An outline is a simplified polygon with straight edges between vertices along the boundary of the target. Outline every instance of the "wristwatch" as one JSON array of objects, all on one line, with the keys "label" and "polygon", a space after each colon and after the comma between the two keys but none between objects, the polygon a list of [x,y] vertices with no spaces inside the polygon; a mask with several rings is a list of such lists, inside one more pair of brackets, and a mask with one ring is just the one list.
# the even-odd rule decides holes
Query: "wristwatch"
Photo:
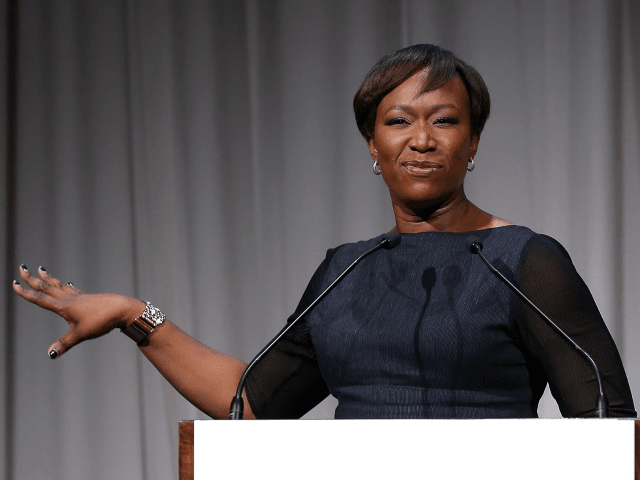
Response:
[{"label": "wristwatch", "polygon": [[146,306],[142,314],[134,320],[134,322],[125,328],[121,329],[122,332],[133,340],[139,345],[143,342],[150,333],[154,331],[157,326],[163,323],[167,316],[149,302],[145,302]]}]

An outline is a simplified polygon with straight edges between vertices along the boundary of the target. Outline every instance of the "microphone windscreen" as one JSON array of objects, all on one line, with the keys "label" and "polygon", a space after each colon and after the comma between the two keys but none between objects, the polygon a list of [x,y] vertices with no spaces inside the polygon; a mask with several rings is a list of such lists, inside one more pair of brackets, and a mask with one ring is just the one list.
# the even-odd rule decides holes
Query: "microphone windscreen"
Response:
[{"label": "microphone windscreen", "polygon": [[476,254],[480,252],[483,248],[483,244],[479,237],[472,235],[473,236],[469,236],[466,240],[466,245],[469,251],[472,253]]},{"label": "microphone windscreen", "polygon": [[401,241],[401,233],[396,231],[385,234],[381,240],[381,242],[384,248],[389,249],[393,248],[398,245]]}]

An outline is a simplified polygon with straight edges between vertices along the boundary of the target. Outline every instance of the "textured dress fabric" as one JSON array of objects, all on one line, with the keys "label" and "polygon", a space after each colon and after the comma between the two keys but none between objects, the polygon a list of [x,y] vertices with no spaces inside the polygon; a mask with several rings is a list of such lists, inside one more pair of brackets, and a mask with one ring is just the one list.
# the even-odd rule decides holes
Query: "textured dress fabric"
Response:
[{"label": "textured dress fabric", "polygon": [[[636,416],[628,382],[615,345],[589,291],[575,269],[566,251],[557,241],[520,226],[513,225],[465,233],[430,232],[402,235],[401,244],[390,250],[379,250],[364,259],[257,365],[247,378],[247,398],[257,418],[299,418],[331,393],[338,401],[334,418],[537,418],[537,407],[547,383],[564,417],[591,416],[595,409],[598,385],[592,364],[486,268],[480,258],[469,251],[469,240],[473,235],[484,243],[483,253],[496,268],[519,287],[580,346],[592,356],[600,369],[612,416]],[[313,276],[292,319],[298,316],[354,259],[380,241],[381,237],[333,248]]]}]

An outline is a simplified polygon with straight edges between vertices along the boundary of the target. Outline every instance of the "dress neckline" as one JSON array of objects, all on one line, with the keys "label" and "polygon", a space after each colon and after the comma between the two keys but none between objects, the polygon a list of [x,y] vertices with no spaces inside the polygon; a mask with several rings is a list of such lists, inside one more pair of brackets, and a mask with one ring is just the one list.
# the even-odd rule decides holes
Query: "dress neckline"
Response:
[{"label": "dress neckline", "polygon": [[[484,232],[491,231],[511,227],[523,227],[515,224],[510,224],[508,225],[504,225],[492,227],[476,230],[472,230],[464,232],[435,231],[430,231],[410,233],[405,233],[399,232],[403,236],[408,236],[426,234],[440,234],[463,235],[467,235],[476,234]],[[387,233],[394,233],[392,231]]]}]

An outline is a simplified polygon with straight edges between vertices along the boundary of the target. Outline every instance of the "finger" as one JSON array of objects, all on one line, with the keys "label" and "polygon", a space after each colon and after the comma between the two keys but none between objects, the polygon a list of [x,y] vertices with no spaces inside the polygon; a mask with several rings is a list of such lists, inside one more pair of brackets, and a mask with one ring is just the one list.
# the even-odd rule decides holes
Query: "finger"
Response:
[{"label": "finger", "polygon": [[[44,267],[38,267],[38,273],[41,279],[46,282],[52,286],[61,290],[68,293],[81,294],[82,292],[74,286],[71,282],[63,283],[58,279],[53,277],[48,273]],[[59,298],[63,298],[62,296]]]},{"label": "finger", "polygon": [[46,270],[44,267],[40,266],[39,268],[38,266],[38,274],[41,280],[52,286],[57,288],[61,288],[62,286],[62,282],[56,278],[52,277]]},{"label": "finger", "polygon": [[49,275],[43,267],[38,267],[38,277],[33,276],[31,272],[27,269],[24,264],[19,268],[20,275],[27,285],[37,291],[58,298],[63,298],[65,294],[60,288],[60,282]]},{"label": "finger", "polygon": [[20,275],[27,285],[32,288],[39,291],[44,291],[51,286],[46,282],[45,282],[40,278],[32,275],[31,271],[25,266],[27,265],[22,264],[19,270]]},{"label": "finger", "polygon": [[80,337],[77,335],[73,329],[70,329],[66,334],[53,344],[49,347],[48,352],[49,358],[53,359],[57,358],[66,352],[81,341]]},{"label": "finger", "polygon": [[41,307],[57,313],[63,305],[61,301],[41,291],[36,291],[25,288],[18,282],[14,280],[13,284],[13,288],[16,293],[24,299]]},{"label": "finger", "polygon": [[82,292],[70,282],[69,282],[61,286],[61,288],[65,291],[71,293],[78,294],[82,294]]}]

